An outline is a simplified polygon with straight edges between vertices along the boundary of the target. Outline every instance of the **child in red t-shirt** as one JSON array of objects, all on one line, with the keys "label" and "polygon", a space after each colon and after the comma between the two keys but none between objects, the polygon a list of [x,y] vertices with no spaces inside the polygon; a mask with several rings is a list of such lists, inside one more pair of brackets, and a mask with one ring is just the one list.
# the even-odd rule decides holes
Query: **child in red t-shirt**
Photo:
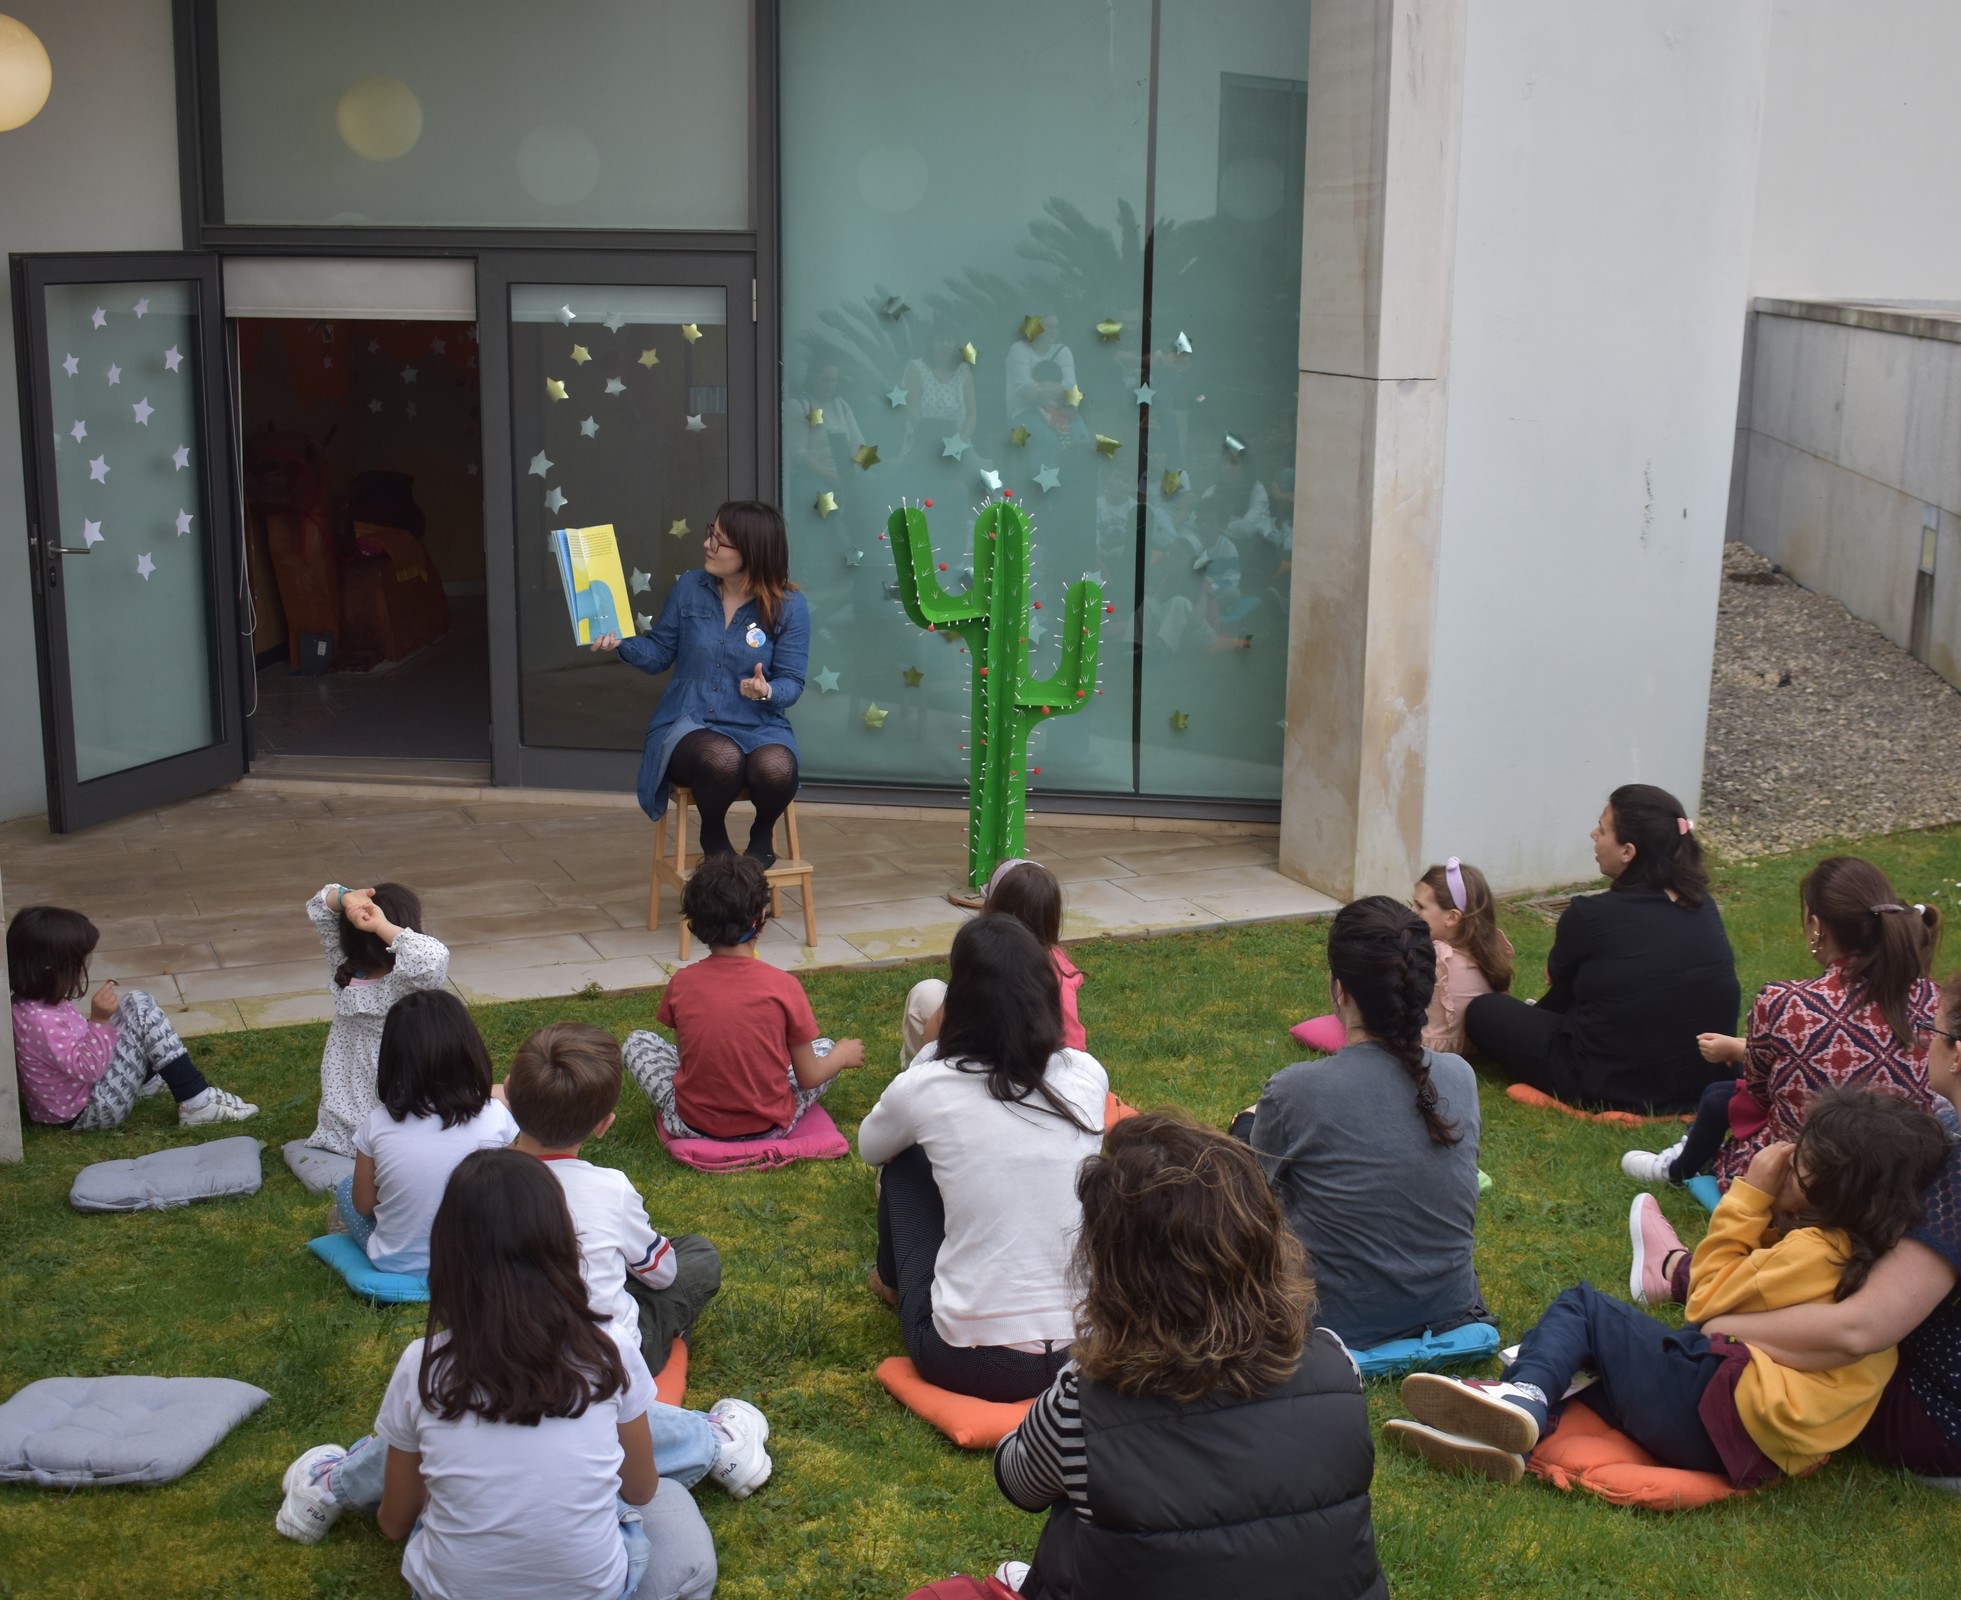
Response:
[{"label": "child in red t-shirt", "polygon": [[709,957],[676,971],[663,994],[656,1021],[676,1031],[677,1044],[645,1029],[631,1033],[622,1048],[627,1070],[651,1100],[669,1137],[739,1139],[786,1136],[826,1091],[838,1072],[863,1064],[862,1040],[821,1038],[805,993],[796,977],[754,956],[752,945],[768,915],[771,894],[760,863],[744,855],[722,854],[706,858],[690,877],[683,894],[683,911],[693,936],[709,947]]}]

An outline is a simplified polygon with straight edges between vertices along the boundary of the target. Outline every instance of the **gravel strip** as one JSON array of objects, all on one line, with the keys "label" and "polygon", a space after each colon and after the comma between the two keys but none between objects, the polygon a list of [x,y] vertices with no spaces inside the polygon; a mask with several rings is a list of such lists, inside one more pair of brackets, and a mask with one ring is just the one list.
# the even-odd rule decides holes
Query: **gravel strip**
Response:
[{"label": "gravel strip", "polygon": [[1833,839],[1931,826],[1961,820],[1961,693],[1834,599],[1799,587],[1758,553],[1734,542],[1726,546],[1706,745],[1703,808],[1697,827],[1708,843],[1731,857],[1790,851]]}]

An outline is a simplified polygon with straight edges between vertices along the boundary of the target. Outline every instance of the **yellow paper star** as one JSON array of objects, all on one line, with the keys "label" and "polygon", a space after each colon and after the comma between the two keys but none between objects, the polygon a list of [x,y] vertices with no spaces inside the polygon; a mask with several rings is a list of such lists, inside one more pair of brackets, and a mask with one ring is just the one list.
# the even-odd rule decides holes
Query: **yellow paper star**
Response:
[{"label": "yellow paper star", "polygon": [[659,364],[659,357],[656,349],[650,348],[644,350],[637,359],[638,363],[650,369],[654,366]]},{"label": "yellow paper star", "polygon": [[959,354],[965,363],[972,365],[977,363],[977,349],[970,341],[960,347]]},{"label": "yellow paper star", "polygon": [[1112,437],[1100,434],[1096,434],[1094,439],[1097,450],[1106,457],[1113,457],[1121,447],[1120,441]]},{"label": "yellow paper star", "polygon": [[669,536],[678,538],[686,536],[691,532],[687,519],[674,519],[667,530]]},{"label": "yellow paper star", "polygon": [[1073,407],[1079,407],[1084,399],[1084,394],[1078,386],[1073,385],[1064,393],[1063,398],[1066,405]]},{"label": "yellow paper star", "polygon": [[866,471],[880,462],[877,445],[867,444],[859,447],[853,454],[853,462]]},{"label": "yellow paper star", "polygon": [[876,731],[882,729],[888,714],[887,710],[880,708],[874,703],[867,708],[863,714],[862,719],[868,730]]},{"label": "yellow paper star", "polygon": [[1107,341],[1117,339],[1123,331],[1124,324],[1120,321],[1113,319],[1098,322],[1095,326],[1095,330],[1102,339]]},{"label": "yellow paper star", "polygon": [[903,677],[907,687],[918,687],[923,679],[923,671],[914,667],[903,668]]},{"label": "yellow paper star", "polygon": [[1045,325],[1042,318],[1031,314],[1024,317],[1021,326],[1021,337],[1026,341],[1032,342],[1042,334]]},{"label": "yellow paper star", "polygon": [[814,508],[822,518],[826,518],[838,509],[835,494],[830,491],[825,491],[819,494],[814,504]]},{"label": "yellow paper star", "polygon": [[696,342],[703,336],[697,324],[693,323],[682,324],[680,331],[683,337],[690,343]]},{"label": "yellow paper star", "polygon": [[821,427],[824,423],[824,413],[822,407],[813,405],[807,410],[807,421],[811,427]]},{"label": "yellow paper star", "polygon": [[547,378],[546,383],[547,395],[554,400],[566,400],[568,396],[565,384],[560,380]]},{"label": "yellow paper star", "polygon": [[1174,731],[1185,731],[1189,727],[1191,719],[1187,713],[1181,710],[1174,710],[1170,719],[1171,725]]},{"label": "yellow paper star", "polygon": [[1026,427],[1017,425],[1011,432],[1010,437],[1012,443],[1017,446],[1025,446],[1032,435]]},{"label": "yellow paper star", "polygon": [[1167,498],[1176,496],[1184,487],[1184,473],[1176,469],[1166,469],[1162,478],[1162,492]]},{"label": "yellow paper star", "polygon": [[583,365],[591,360],[589,350],[581,344],[575,344],[572,348],[570,359],[576,364]]}]

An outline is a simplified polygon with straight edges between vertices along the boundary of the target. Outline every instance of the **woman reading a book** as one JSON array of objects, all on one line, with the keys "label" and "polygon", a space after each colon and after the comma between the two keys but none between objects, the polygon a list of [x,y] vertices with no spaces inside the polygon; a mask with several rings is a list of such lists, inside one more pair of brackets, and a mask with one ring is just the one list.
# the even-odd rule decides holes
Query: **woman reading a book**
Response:
[{"label": "woman reading a book", "polygon": [[752,500],[721,505],[705,537],[703,569],[686,573],[673,585],[653,632],[623,640],[611,633],[593,641],[594,651],[616,650],[620,659],[650,674],[674,672],[648,724],[638,784],[639,804],[652,819],[664,816],[671,786],[689,787],[701,816],[700,839],[705,855],[734,852],[725,821],[728,808],[746,788],[756,812],[745,853],[772,865],[772,830],[799,787],[797,745],[785,712],[802,693],[808,657],[809,615],[806,597],[788,580],[788,544],[783,518],[775,507]]}]

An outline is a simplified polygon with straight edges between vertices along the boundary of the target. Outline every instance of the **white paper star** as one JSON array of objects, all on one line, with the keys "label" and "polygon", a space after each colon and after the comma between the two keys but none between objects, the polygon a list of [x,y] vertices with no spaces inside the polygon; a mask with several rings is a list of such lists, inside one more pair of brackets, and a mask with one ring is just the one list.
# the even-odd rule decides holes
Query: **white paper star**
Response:
[{"label": "white paper star", "polygon": [[566,303],[559,308],[558,317],[562,324],[569,325],[577,316]]},{"label": "white paper star", "polygon": [[176,372],[179,368],[182,357],[177,347],[171,346],[164,354],[164,360],[167,371]]},{"label": "white paper star", "polygon": [[175,470],[184,470],[189,464],[189,453],[188,446],[180,444],[172,454],[173,466]]},{"label": "white paper star", "polygon": [[685,425],[686,431],[705,431],[706,426],[703,416],[696,414],[691,414],[686,417]]},{"label": "white paper star", "polygon": [[416,403],[411,401],[406,404],[406,415],[411,418],[417,416],[417,407]]},{"label": "white paper star", "polygon": [[649,615],[635,612],[634,617],[636,628],[643,633],[651,631],[655,620]]},{"label": "white paper star", "polygon": [[618,377],[611,377],[607,379],[604,392],[608,395],[616,395],[625,392],[625,384]]},{"label": "white paper star", "polygon": [[368,405],[371,414],[380,414],[383,408],[382,403],[378,398],[371,400]]},{"label": "white paper star", "polygon": [[821,693],[835,692],[839,688],[840,677],[839,673],[833,669],[826,668],[817,673],[817,682]]},{"label": "white paper star", "polygon": [[66,355],[62,363],[66,375],[72,377],[77,375],[79,370],[79,360],[71,353]]},{"label": "white paper star", "polygon": [[134,303],[133,310],[134,316],[139,319],[147,314],[149,307],[149,299],[141,298]]},{"label": "white paper star", "polygon": [[862,563],[864,552],[858,549],[853,549],[845,552],[844,561],[848,567],[859,567]]},{"label": "white paper star", "polygon": [[106,309],[99,306],[93,312],[91,318],[91,326],[96,329],[103,329],[106,325]]},{"label": "white paper star", "polygon": [[105,456],[98,456],[90,461],[89,465],[91,482],[106,482],[106,478],[109,471]]},{"label": "white paper star", "polygon": [[895,409],[905,407],[907,403],[907,392],[903,386],[896,386],[891,390],[887,392],[886,397],[890,406]]},{"label": "white paper star", "polygon": [[1046,492],[1052,491],[1059,486],[1059,469],[1054,466],[1044,466],[1036,475],[1035,481]]},{"label": "white paper star", "polygon": [[982,484],[991,492],[998,493],[1002,487],[1002,476],[997,470],[989,469],[983,469],[979,474]]},{"label": "white paper star", "polygon": [[156,569],[150,553],[139,554],[136,572],[147,581],[150,576]]},{"label": "white paper star", "polygon": [[149,403],[147,397],[133,404],[132,408],[134,421],[141,425],[147,426],[154,409]]},{"label": "white paper star", "polygon": [[580,425],[582,434],[589,438],[596,436],[599,426],[593,417],[589,416]]},{"label": "white paper star", "polygon": [[367,349],[368,353],[373,354],[379,353],[379,346],[378,341],[370,339],[367,344]]},{"label": "white paper star", "polygon": [[444,354],[446,350],[446,340],[441,338],[437,338],[431,341],[431,349],[434,354]]},{"label": "white paper star", "polygon": [[626,320],[622,314],[617,311],[613,311],[603,320],[603,324],[609,331],[617,333],[624,324]]},{"label": "white paper star", "polygon": [[545,452],[541,450],[532,458],[527,475],[537,475],[541,477],[546,477],[553,465]]},{"label": "white paper star", "polygon": [[1193,353],[1193,346],[1185,333],[1182,331],[1176,336],[1175,347],[1180,353],[1189,354]]},{"label": "white paper star", "polygon": [[413,385],[417,380],[417,369],[411,365],[403,369],[400,375],[404,385]]},{"label": "white paper star", "polygon": [[113,364],[107,369],[107,381],[110,386],[119,385],[121,378],[121,369],[119,365]]},{"label": "white paper star", "polygon": [[545,498],[545,504],[547,508],[555,513],[568,503],[567,499],[560,490],[555,487],[550,490]]},{"label": "white paper star", "polygon": [[637,568],[632,569],[630,580],[630,588],[633,593],[644,593],[650,591],[651,585],[651,575]]},{"label": "white paper star", "polygon": [[78,418],[70,431],[71,437],[79,444],[87,435],[86,423]]},{"label": "white paper star", "polygon": [[943,437],[943,458],[959,459],[969,447],[967,442],[957,434]]},{"label": "white paper star", "polygon": [[182,537],[190,532],[194,516],[181,508],[175,517],[175,529],[177,536]]},{"label": "white paper star", "polygon": [[102,533],[100,521],[85,519],[83,533],[85,547],[92,547],[95,543],[103,541],[104,537]]},{"label": "white paper star", "polygon": [[1140,406],[1148,406],[1155,399],[1155,391],[1150,385],[1146,384],[1136,388],[1134,392],[1136,403]]}]

